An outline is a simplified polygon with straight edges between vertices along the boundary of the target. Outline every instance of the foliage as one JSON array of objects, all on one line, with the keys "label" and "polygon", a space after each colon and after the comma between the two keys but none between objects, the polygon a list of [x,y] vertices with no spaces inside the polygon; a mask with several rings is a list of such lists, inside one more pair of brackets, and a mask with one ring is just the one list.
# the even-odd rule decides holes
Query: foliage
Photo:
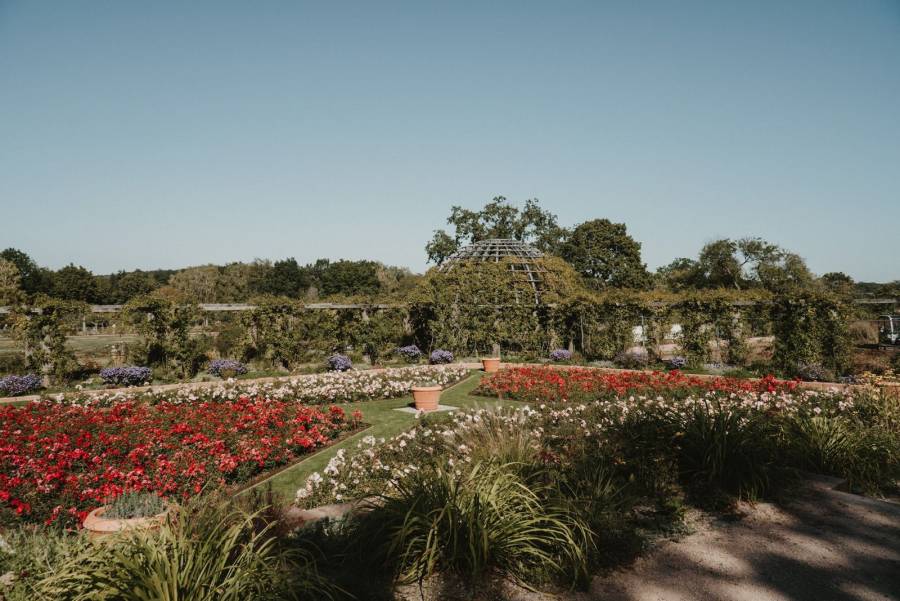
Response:
[{"label": "foliage", "polygon": [[[410,300],[410,316],[417,341],[426,347],[444,347],[474,355],[491,353],[495,344],[507,349],[538,351],[543,354],[549,351],[551,336],[546,326],[548,306],[535,304],[535,292],[528,280],[512,269],[506,260],[495,263],[480,263],[462,264],[447,272],[429,271],[417,293]],[[560,259],[550,257],[538,260],[537,264],[544,269],[540,297],[541,303],[558,303],[580,286],[577,274]]]},{"label": "foliage", "polygon": [[582,275],[589,286],[596,289],[613,288],[644,288],[649,284],[650,276],[641,260],[640,249],[641,245],[628,235],[625,224],[612,222],[607,219],[595,219],[578,225],[560,248],[560,256],[572,265],[577,272]]},{"label": "foliage", "polygon": [[302,320],[302,306],[299,302],[286,298],[262,297],[255,300],[255,306],[253,310],[242,313],[241,320],[245,330],[245,338],[243,344],[243,354],[245,358],[265,360],[275,367],[289,367],[303,352],[306,340],[299,330],[298,326]]},{"label": "foliage", "polygon": [[99,599],[234,601],[292,598],[291,591],[314,598],[331,599],[334,591],[318,574],[308,556],[286,553],[278,544],[272,524],[261,519],[262,512],[248,513],[229,502],[205,498],[174,512],[159,531],[118,536],[102,545],[91,545],[84,536],[62,536],[43,531],[32,536],[32,542],[20,535],[12,541],[17,550],[15,573],[19,574],[11,590],[3,593],[12,601],[23,599],[58,599],[62,601],[85,601]]},{"label": "foliage", "polygon": [[548,572],[561,575],[584,571],[583,541],[589,537],[586,527],[574,514],[547,501],[548,491],[539,485],[526,483],[510,469],[491,463],[476,463],[463,472],[442,469],[417,471],[399,483],[396,490],[385,496],[381,502],[357,520],[353,534],[359,546],[395,570],[399,581],[421,583],[428,577],[441,572],[450,572],[476,582],[491,574],[503,576],[525,584],[534,583],[535,578]]},{"label": "foliage", "polygon": [[42,386],[41,378],[34,374],[28,374],[23,376],[11,375],[0,379],[0,395],[7,396],[16,396],[30,394],[39,390]]},{"label": "foliage", "polygon": [[686,481],[705,490],[710,489],[730,493],[740,498],[756,499],[768,490],[775,453],[771,443],[773,437],[767,424],[771,422],[758,412],[744,407],[721,402],[717,399],[703,399],[686,412],[676,414],[675,418],[678,430],[679,464],[682,476]]},{"label": "foliage", "polygon": [[840,299],[829,294],[816,291],[802,291],[797,293],[778,295],[773,300],[771,314],[775,343],[773,363],[787,373],[795,373],[800,365],[818,364],[835,373],[842,373],[847,366],[849,353],[848,308]]},{"label": "foliage", "polygon": [[199,309],[194,305],[182,305],[157,296],[142,296],[132,300],[124,307],[124,316],[142,338],[142,354],[148,365],[158,365],[177,370],[182,377],[189,377],[197,373],[205,358],[202,340],[190,336],[190,328],[199,315]]},{"label": "foliage", "polygon": [[0,258],[0,306],[16,305],[22,301],[24,296],[21,287],[21,275],[18,268],[13,262]]},{"label": "foliage", "polygon": [[52,273],[45,269],[39,267],[31,257],[22,251],[14,248],[8,248],[0,252],[0,258],[13,264],[17,268],[20,278],[21,288],[27,295],[44,294],[48,294],[52,293]]},{"label": "foliage", "polygon": [[166,508],[166,502],[158,495],[153,493],[134,491],[126,491],[109,503],[102,517],[112,519],[130,519],[151,517],[162,513]]},{"label": "foliage", "polygon": [[53,277],[53,296],[59,299],[91,303],[98,302],[100,298],[98,286],[93,274],[84,267],[71,264],[56,271]]},{"label": "foliage", "polygon": [[152,371],[149,367],[131,366],[114,367],[105,368],[100,371],[100,378],[107,384],[122,386],[139,386],[149,382],[152,376]]},{"label": "foliage", "polygon": [[817,381],[819,382],[834,381],[834,374],[826,369],[821,364],[801,364],[796,369],[796,377],[805,381]]},{"label": "foliage", "polygon": [[429,261],[439,265],[462,246],[486,239],[497,238],[513,239],[527,242],[546,252],[554,252],[565,238],[568,232],[559,226],[555,215],[540,208],[539,203],[535,198],[527,200],[523,209],[508,204],[504,196],[496,196],[479,211],[469,210],[459,206],[453,206],[447,223],[453,227],[453,236],[442,230],[435,230],[433,239],[425,246]]},{"label": "foliage", "polygon": [[13,336],[24,345],[25,355],[28,367],[61,383],[76,364],[73,353],[66,347],[66,336],[75,330],[77,320],[87,312],[87,306],[80,302],[58,300],[43,296],[38,298],[32,308],[18,307],[13,315]]}]

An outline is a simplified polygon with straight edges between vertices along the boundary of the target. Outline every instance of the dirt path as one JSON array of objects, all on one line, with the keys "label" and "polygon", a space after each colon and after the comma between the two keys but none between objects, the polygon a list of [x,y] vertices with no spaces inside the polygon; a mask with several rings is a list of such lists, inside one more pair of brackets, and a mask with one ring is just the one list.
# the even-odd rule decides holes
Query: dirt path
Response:
[{"label": "dirt path", "polygon": [[748,509],[744,519],[729,522],[718,520],[699,525],[696,532],[676,542],[666,542],[628,568],[594,580],[589,593],[569,596],[572,601],[593,599],[615,601],[767,601],[900,600],[900,506],[832,490],[823,478],[788,502],[777,506],[763,503]]}]

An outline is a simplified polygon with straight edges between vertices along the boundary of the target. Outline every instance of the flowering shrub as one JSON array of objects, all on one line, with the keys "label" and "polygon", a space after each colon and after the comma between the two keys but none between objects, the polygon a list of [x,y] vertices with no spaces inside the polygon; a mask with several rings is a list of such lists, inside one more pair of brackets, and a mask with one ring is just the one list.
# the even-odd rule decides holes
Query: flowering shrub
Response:
[{"label": "flowering shrub", "polygon": [[209,363],[208,369],[208,373],[220,377],[232,377],[236,375],[247,374],[247,367],[242,363],[238,361],[229,359],[215,359]]},{"label": "flowering shrub", "polygon": [[454,356],[452,352],[446,350],[440,349],[435,349],[430,355],[430,364],[448,364],[453,362]]},{"label": "flowering shrub", "polygon": [[0,378],[0,396],[15,396],[28,394],[36,391],[42,387],[42,382],[40,377],[34,374],[29,374],[22,376],[11,375],[4,378]]},{"label": "flowering shrub", "polygon": [[674,370],[679,370],[684,369],[687,365],[687,359],[681,356],[673,357],[667,361],[667,368]]},{"label": "flowering shrub", "polygon": [[233,401],[202,402],[189,405],[165,402],[153,406],[127,400],[107,409],[94,405],[70,406],[49,402],[35,402],[22,407],[0,407],[0,524],[26,519],[71,524],[81,522],[87,511],[126,491],[152,491],[166,497],[185,498],[208,486],[245,482],[256,474],[287,463],[357,426],[360,414],[348,419],[341,407],[324,409],[259,397],[242,397]]},{"label": "flowering shrub", "polygon": [[151,375],[151,369],[147,367],[131,366],[105,368],[100,371],[100,376],[104,383],[121,386],[138,386],[149,382]]},{"label": "flowering shrub", "polygon": [[445,387],[460,380],[469,373],[466,368],[459,366],[418,366],[369,371],[331,372],[298,376],[269,382],[238,381],[222,382],[215,385],[189,386],[167,391],[145,391],[136,394],[102,391],[83,391],[66,395],[53,395],[50,400],[70,404],[101,404],[107,406],[132,399],[154,404],[162,402],[173,403],[192,403],[210,401],[236,400],[243,396],[254,398],[261,397],[281,401],[297,401],[306,404],[320,404],[392,398],[409,394],[412,387],[432,383]]},{"label": "flowering shrub", "polygon": [[422,355],[422,351],[415,345],[409,345],[402,347],[398,348],[397,351],[406,361],[412,363],[417,361]]},{"label": "flowering shrub", "polygon": [[769,376],[760,380],[749,380],[733,378],[701,378],[685,375],[679,372],[630,372],[606,373],[600,370],[589,368],[560,369],[551,367],[519,367],[502,370],[483,378],[476,392],[488,396],[498,396],[526,402],[549,402],[593,400],[598,397],[637,392],[659,391],[681,396],[697,391],[714,390],[729,392],[772,392],[793,390],[798,384],[793,381],[781,381]]},{"label": "flowering shrub", "polygon": [[[698,430],[697,424],[711,424],[718,420],[699,419],[705,413],[737,419],[738,426],[750,418],[775,440],[785,440],[777,434],[779,425],[795,420],[847,418],[848,424],[871,412],[871,407],[845,392],[791,391],[790,387],[746,389],[729,385],[709,388],[681,387],[691,380],[682,376],[666,384],[667,375],[663,374],[640,392],[636,387],[617,390],[613,387],[608,397],[589,402],[562,406],[541,404],[535,406],[494,411],[482,409],[455,413],[449,423],[421,423],[415,428],[388,440],[365,436],[351,455],[340,449],[321,473],[313,473],[295,497],[301,506],[313,506],[376,495],[395,487],[404,479],[432,462],[452,472],[492,454],[500,464],[513,458],[519,464],[530,455],[535,463],[550,463],[568,470],[573,452],[614,453],[610,460],[626,470],[625,477],[646,470],[627,445],[660,455],[647,463],[667,465],[681,453],[693,451],[707,437],[699,436],[683,443],[678,440]],[[689,462],[696,472],[711,470]],[[527,450],[514,456],[509,456],[512,448]],[[682,398],[673,393],[688,391]],[[481,435],[489,425],[489,436]],[[558,373],[563,370],[542,369]]]},{"label": "flowering shrub", "polygon": [[642,369],[646,367],[649,361],[646,354],[634,351],[622,351],[615,356],[613,360],[616,365],[622,368],[629,369]]},{"label": "flowering shrub", "polygon": [[332,354],[328,360],[328,366],[331,371],[341,372],[350,370],[352,367],[352,362],[350,358],[341,354]]},{"label": "flowering shrub", "polygon": [[572,360],[572,354],[570,350],[564,349],[554,349],[550,354],[550,359],[555,362],[564,362]]},{"label": "flowering shrub", "polygon": [[796,376],[802,380],[806,381],[821,382],[832,381],[834,378],[831,372],[820,364],[800,364],[796,370]]}]

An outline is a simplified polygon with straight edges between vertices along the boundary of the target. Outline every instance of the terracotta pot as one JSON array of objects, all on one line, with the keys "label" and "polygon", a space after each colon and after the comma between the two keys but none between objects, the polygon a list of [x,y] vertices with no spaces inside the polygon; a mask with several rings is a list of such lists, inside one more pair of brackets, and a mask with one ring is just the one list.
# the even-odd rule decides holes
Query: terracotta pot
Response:
[{"label": "terracotta pot", "polygon": [[496,357],[490,358],[482,358],[481,361],[483,365],[483,370],[487,373],[493,373],[498,371],[500,366],[500,358]]},{"label": "terracotta pot", "polygon": [[158,528],[165,520],[169,510],[153,516],[127,519],[115,519],[103,517],[109,506],[102,506],[90,512],[85,519],[83,526],[88,532],[91,538],[97,538],[124,531],[151,530]]},{"label": "terracotta pot", "polygon": [[442,388],[441,386],[413,386],[412,390],[416,409],[422,411],[435,411],[438,409]]}]

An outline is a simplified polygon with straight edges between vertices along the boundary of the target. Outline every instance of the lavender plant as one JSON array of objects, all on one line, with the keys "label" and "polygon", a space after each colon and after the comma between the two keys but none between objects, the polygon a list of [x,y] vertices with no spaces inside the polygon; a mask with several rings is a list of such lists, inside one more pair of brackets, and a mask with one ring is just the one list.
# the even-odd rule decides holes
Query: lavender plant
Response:
[{"label": "lavender plant", "polygon": [[7,396],[15,396],[27,394],[34,392],[42,387],[41,378],[35,374],[28,374],[23,376],[11,375],[4,378],[0,378],[0,395]]},{"label": "lavender plant", "polygon": [[672,370],[679,370],[684,369],[687,365],[687,358],[680,356],[676,356],[671,358],[667,362],[667,367]]},{"label": "lavender plant", "polygon": [[332,371],[349,371],[352,367],[352,361],[348,356],[340,354],[334,354],[329,357],[328,362],[329,369]]},{"label": "lavender plant", "polygon": [[442,349],[435,349],[430,355],[430,364],[448,364],[453,362],[454,358],[453,354],[449,351]]},{"label": "lavender plant", "polygon": [[232,377],[239,375],[246,374],[248,370],[244,364],[238,361],[231,359],[215,359],[210,362],[207,370],[209,374],[224,378]]},{"label": "lavender plant", "polygon": [[103,381],[108,384],[123,386],[137,386],[148,382],[151,378],[151,369],[147,367],[135,366],[108,367],[100,371],[100,376]]},{"label": "lavender plant", "polygon": [[564,362],[572,360],[572,354],[570,350],[564,349],[554,349],[550,354],[550,359],[555,362]]},{"label": "lavender plant", "polygon": [[409,345],[407,346],[400,347],[396,350],[407,362],[412,363],[418,361],[422,355],[422,351],[415,345]]}]

